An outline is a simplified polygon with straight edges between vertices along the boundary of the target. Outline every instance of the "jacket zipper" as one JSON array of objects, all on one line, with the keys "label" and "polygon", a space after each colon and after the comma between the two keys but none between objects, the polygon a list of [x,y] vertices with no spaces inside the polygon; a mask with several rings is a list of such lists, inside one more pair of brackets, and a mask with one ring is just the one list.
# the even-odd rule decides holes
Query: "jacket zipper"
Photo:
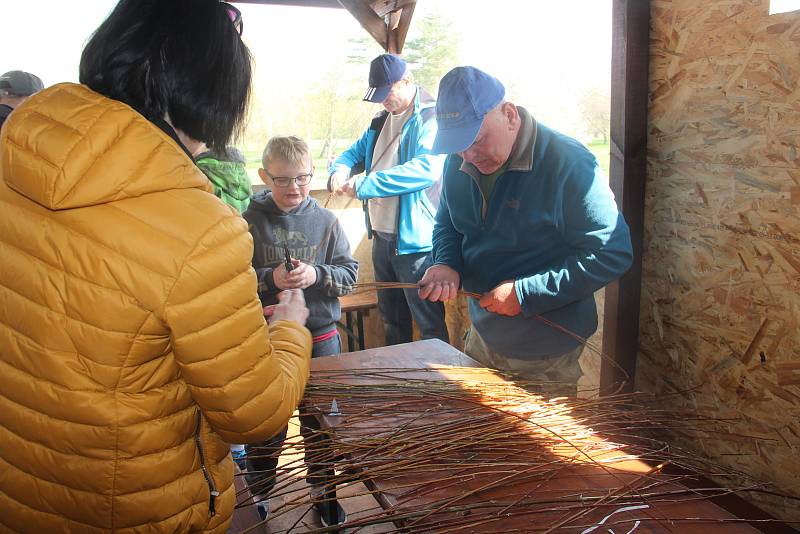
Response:
[{"label": "jacket zipper", "polygon": [[196,421],[195,442],[199,453],[201,468],[203,474],[209,488],[210,497],[209,502],[209,513],[212,518],[216,515],[215,504],[215,500],[220,494],[211,475],[206,466],[205,459],[204,448],[200,437],[201,433],[202,417],[200,410],[196,411]]},{"label": "jacket zipper", "polygon": [[481,220],[484,227],[486,223],[486,217],[488,214],[489,205],[488,207],[488,201],[482,189],[478,180],[474,177],[470,175],[479,192],[481,196],[482,203],[481,208]]}]

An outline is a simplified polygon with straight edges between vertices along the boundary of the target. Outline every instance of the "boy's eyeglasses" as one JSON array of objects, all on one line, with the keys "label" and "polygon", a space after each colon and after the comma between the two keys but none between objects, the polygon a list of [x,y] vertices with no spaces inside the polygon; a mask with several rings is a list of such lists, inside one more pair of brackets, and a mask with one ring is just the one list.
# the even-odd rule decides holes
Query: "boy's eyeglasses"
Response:
[{"label": "boy's eyeglasses", "polygon": [[241,13],[236,7],[231,4],[227,2],[220,2],[226,10],[229,17],[234,27],[237,31],[240,36],[242,35],[243,31],[243,22]]},{"label": "boy's eyeglasses", "polygon": [[295,177],[274,177],[269,174],[266,170],[264,170],[265,174],[271,179],[276,186],[281,187],[288,187],[293,180],[298,186],[303,186],[308,185],[311,181],[313,177],[313,173],[309,173],[301,174]]}]

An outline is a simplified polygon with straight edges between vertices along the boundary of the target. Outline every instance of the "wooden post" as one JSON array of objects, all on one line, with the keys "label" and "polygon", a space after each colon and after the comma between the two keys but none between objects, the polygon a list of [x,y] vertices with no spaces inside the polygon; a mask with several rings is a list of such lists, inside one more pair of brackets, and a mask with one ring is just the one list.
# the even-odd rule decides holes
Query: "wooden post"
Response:
[{"label": "wooden post", "polygon": [[601,365],[600,384],[602,393],[611,393],[622,385],[624,391],[633,391],[638,343],[643,245],[644,197],[646,170],[650,0],[613,0],[612,17],[611,147],[610,182],[618,203],[630,228],[634,258],[632,267],[624,276],[606,288],[604,319],[603,352],[614,359],[617,365],[604,359]]}]

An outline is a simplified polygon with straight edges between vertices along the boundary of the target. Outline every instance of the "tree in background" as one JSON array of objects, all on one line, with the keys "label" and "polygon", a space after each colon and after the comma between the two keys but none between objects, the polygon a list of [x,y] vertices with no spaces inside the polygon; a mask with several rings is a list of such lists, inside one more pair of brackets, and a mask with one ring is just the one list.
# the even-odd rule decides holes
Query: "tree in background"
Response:
[{"label": "tree in background", "polygon": [[434,10],[423,17],[416,28],[414,37],[406,41],[404,58],[411,66],[417,84],[436,94],[439,82],[444,75],[459,63],[461,36],[453,30],[454,24],[453,20]]},{"label": "tree in background", "polygon": [[[281,76],[267,67],[262,71],[257,68],[249,123],[243,146],[255,166],[267,138],[279,134],[296,134],[306,138],[319,165],[331,156],[335,156],[361,135],[373,115],[382,109],[380,105],[365,103],[362,99],[367,89],[367,77],[370,62],[384,51],[371,36],[363,34],[350,40],[351,46],[346,59],[334,65],[312,68],[307,83],[289,86],[279,83]],[[436,11],[414,20],[411,37],[406,43],[403,56],[411,66],[417,83],[435,94],[440,78],[457,64],[461,39],[452,29],[453,22]]]},{"label": "tree in background", "polygon": [[367,35],[347,40],[351,44],[351,49],[347,57],[347,64],[360,65],[364,67],[364,72],[368,72],[369,64],[373,59],[385,52],[371,36]]},{"label": "tree in background", "polygon": [[337,146],[337,141],[345,139],[348,143],[357,138],[376,110],[376,108],[361,101],[368,85],[358,76],[358,72],[364,69],[349,68],[345,65],[336,65],[324,74],[305,96],[307,115],[310,121],[311,138],[319,141],[320,145],[317,157],[327,159],[336,151],[343,147]]},{"label": "tree in background", "polygon": [[587,89],[582,93],[579,104],[584,127],[587,133],[596,138],[602,138],[603,144],[607,144],[610,130],[610,96],[607,87],[605,90],[595,86]]}]

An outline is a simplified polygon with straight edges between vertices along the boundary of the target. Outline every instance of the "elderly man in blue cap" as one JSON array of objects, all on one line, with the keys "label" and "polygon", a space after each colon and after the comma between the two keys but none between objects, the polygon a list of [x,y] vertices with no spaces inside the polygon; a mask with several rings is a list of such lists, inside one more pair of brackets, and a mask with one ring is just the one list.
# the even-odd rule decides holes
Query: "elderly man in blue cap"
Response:
[{"label": "elderly man in blue cap", "polygon": [[[363,100],[382,104],[383,108],[360,138],[335,160],[331,168],[329,190],[347,194],[364,201],[368,236],[373,239],[372,258],[376,282],[418,283],[428,265],[434,219],[439,201],[441,172],[445,157],[430,153],[437,130],[434,115],[435,99],[422,88],[414,84],[412,75],[403,59],[393,54],[382,54],[371,62],[369,74],[369,89]],[[443,303],[422,300],[415,289],[389,289],[378,291],[378,307],[384,321],[386,345],[410,342],[412,338],[412,318],[417,323],[422,339],[435,338],[448,342]],[[366,174],[354,176],[363,170]]]},{"label": "elderly man in blue cap", "polygon": [[468,302],[472,325],[465,344],[465,352],[488,367],[515,372],[527,379],[545,384],[550,390],[575,394],[581,370],[578,360],[583,346],[581,340],[590,336],[598,325],[593,293],[624,273],[633,261],[629,230],[593,154],[579,142],[536,121],[528,111],[505,99],[505,89],[497,79],[474,67],[457,67],[444,76],[440,84],[436,113],[438,129],[432,152],[449,154],[443,174],[443,189],[433,237],[433,264],[420,281],[420,297],[436,302],[455,298],[459,286],[483,296]]}]

